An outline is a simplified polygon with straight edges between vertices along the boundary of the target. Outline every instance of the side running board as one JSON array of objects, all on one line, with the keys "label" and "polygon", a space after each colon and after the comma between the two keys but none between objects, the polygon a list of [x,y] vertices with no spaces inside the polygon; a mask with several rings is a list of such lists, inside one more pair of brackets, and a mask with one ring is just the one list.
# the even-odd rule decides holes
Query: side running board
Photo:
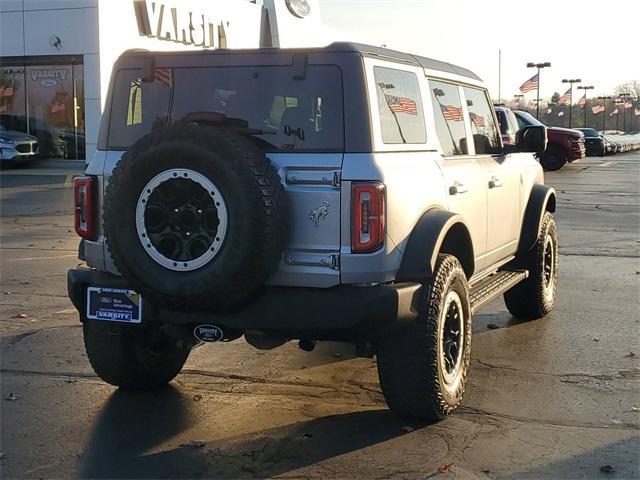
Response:
[{"label": "side running board", "polygon": [[470,292],[470,298],[472,314],[491,301],[528,277],[530,273],[526,270],[501,270],[481,281],[477,284],[472,286]]}]

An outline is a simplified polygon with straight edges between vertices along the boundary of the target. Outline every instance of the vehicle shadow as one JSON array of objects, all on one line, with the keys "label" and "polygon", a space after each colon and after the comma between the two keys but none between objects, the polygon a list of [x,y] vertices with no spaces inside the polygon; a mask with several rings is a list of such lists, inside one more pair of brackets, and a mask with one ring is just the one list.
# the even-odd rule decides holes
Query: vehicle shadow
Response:
[{"label": "vehicle shadow", "polygon": [[196,419],[186,398],[173,387],[155,394],[134,394],[118,391],[113,394],[96,422],[84,456],[80,463],[79,475],[83,478],[265,478],[279,475],[404,435],[410,430],[424,428],[427,424],[402,421],[386,410],[366,411],[325,417],[208,442],[200,448],[183,446],[156,453],[147,453],[162,443],[189,427]]},{"label": "vehicle shadow", "polygon": [[84,478],[113,478],[136,477],[128,469],[136,462],[139,456],[168,439],[184,430],[194,423],[195,417],[190,410],[190,400],[173,386],[168,386],[159,390],[134,392],[117,389],[106,402],[104,407],[94,424],[85,450],[79,462],[80,476]]}]

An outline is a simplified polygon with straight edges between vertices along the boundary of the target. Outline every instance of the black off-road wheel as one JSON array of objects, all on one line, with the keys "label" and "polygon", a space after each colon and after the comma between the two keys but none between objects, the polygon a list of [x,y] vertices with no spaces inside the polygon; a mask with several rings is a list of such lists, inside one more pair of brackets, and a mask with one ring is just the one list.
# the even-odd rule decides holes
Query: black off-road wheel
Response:
[{"label": "black off-road wheel", "polygon": [[180,347],[157,328],[121,325],[100,321],[84,320],[83,327],[85,349],[91,365],[98,376],[106,382],[119,387],[133,390],[159,388],[167,384],[180,372],[190,353],[190,348]]},{"label": "black off-road wheel", "polygon": [[131,288],[142,294],[143,298],[175,310],[194,311],[212,311],[240,304],[258,289],[276,269],[287,239],[288,222],[284,189],[277,172],[261,149],[249,138],[230,128],[187,124],[179,124],[154,131],[134,144],[117,165],[106,189],[104,211],[104,224],[107,246],[116,267]]},{"label": "black off-road wheel", "polygon": [[546,315],[554,308],[558,283],[558,241],[555,221],[553,215],[549,212],[545,212],[542,223],[541,230],[536,243],[532,250],[528,252],[521,263],[529,272],[529,277],[508,291],[504,295],[505,303],[510,313],[518,319],[527,320],[537,319]]},{"label": "black off-road wheel", "polygon": [[379,343],[377,360],[379,377],[383,393],[390,409],[395,413],[403,417],[437,421],[452,413],[461,402],[465,389],[470,360],[472,331],[471,312],[467,282],[464,271],[457,258],[451,255],[439,255],[433,279],[422,287],[418,317],[411,323],[391,332],[388,338]]},{"label": "black off-road wheel", "polygon": [[567,162],[567,155],[564,149],[558,145],[552,144],[546,149],[540,157],[540,162],[544,169],[548,171],[556,171],[563,167]]}]

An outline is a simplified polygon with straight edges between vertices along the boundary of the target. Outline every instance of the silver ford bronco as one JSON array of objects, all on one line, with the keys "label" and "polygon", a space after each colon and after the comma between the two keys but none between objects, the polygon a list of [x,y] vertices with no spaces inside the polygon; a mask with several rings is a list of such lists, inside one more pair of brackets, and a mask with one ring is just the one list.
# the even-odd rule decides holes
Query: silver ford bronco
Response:
[{"label": "silver ford bronco", "polygon": [[78,255],[88,266],[68,271],[68,291],[83,324],[86,353],[97,374],[107,382],[130,390],[164,386],[178,374],[193,347],[203,342],[245,340],[256,348],[271,349],[293,339],[306,351],[322,340],[351,342],[360,356],[376,356],[381,386],[389,407],[399,415],[437,420],[451,413],[462,400],[470,362],[473,313],[501,294],[515,318],[532,319],[544,316],[553,308],[557,289],[558,263],[554,190],[544,185],[542,168],[531,153],[546,150],[546,128],[536,125],[519,130],[515,145],[503,145],[488,90],[474,73],[453,65],[400,52],[362,45],[336,43],[324,48],[296,50],[269,49],[181,53],[127,52],[116,61],[100,131],[98,151],[75,185],[76,230],[82,238]]}]

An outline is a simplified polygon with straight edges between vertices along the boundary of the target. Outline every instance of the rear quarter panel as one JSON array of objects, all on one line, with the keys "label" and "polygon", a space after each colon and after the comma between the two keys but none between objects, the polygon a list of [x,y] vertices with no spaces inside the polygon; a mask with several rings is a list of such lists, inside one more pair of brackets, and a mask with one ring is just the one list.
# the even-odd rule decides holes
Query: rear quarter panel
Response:
[{"label": "rear quarter panel", "polygon": [[[439,152],[420,151],[416,152],[393,152],[344,155],[342,194],[343,202],[341,252],[341,269],[342,283],[360,284],[389,282],[394,280],[402,258],[409,236],[422,214],[432,208],[440,208],[447,209],[443,175],[438,163],[441,158]],[[386,240],[382,250],[369,254],[351,254],[351,182],[363,180],[380,181],[386,186]]]}]

